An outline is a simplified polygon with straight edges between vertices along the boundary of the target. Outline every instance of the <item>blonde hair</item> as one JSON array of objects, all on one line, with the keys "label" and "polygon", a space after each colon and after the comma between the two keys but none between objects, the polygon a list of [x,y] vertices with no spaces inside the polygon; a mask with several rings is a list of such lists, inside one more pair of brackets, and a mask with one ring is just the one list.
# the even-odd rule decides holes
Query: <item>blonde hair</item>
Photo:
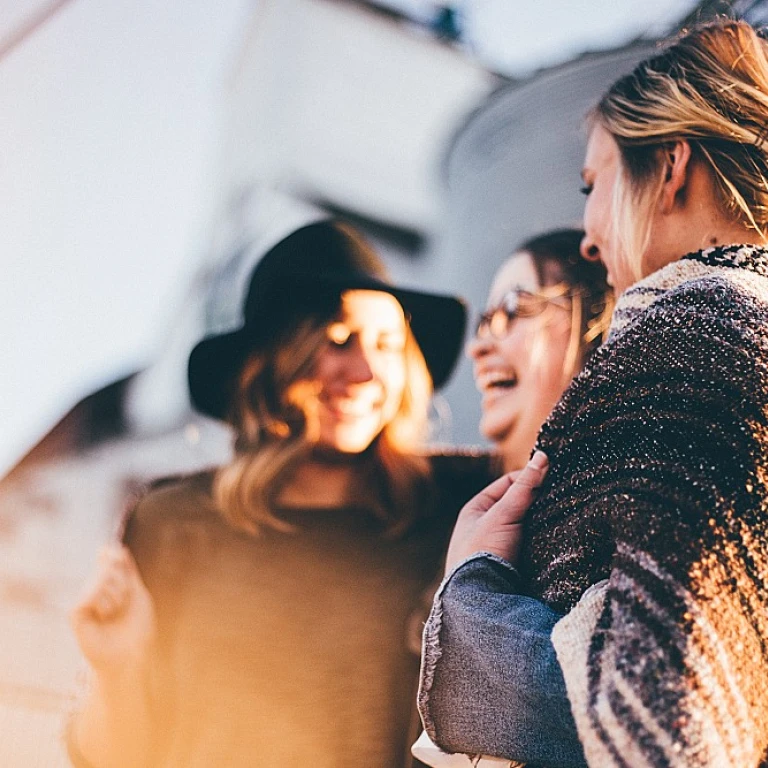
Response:
[{"label": "blonde hair", "polygon": [[[214,484],[214,499],[223,518],[236,529],[256,535],[264,527],[288,532],[294,529],[275,515],[274,508],[281,489],[296,467],[309,456],[318,439],[316,389],[311,373],[317,353],[327,342],[327,323],[320,318],[306,318],[298,323],[282,342],[248,357],[239,375],[231,418],[237,432],[234,460],[216,473]],[[425,360],[411,331],[407,328],[405,349],[406,387],[397,412],[368,450],[368,460],[361,472],[359,502],[367,506],[384,522],[386,533],[393,536],[407,530],[426,494],[429,466],[427,460],[416,453],[425,435],[432,384]]]},{"label": "blonde hair", "polygon": [[642,276],[641,258],[649,242],[651,214],[664,182],[662,154],[665,146],[682,139],[689,141],[693,156],[710,169],[723,213],[764,237],[768,234],[768,43],[746,22],[723,19],[696,27],[669,45],[663,52],[639,64],[632,73],[618,80],[604,95],[589,117],[608,131],[619,146],[622,166],[614,190],[612,218],[615,249],[626,261],[637,279]]},{"label": "blonde hair", "polygon": [[605,291],[592,293],[577,290],[571,294],[571,319],[569,343],[563,363],[563,376],[567,381],[582,369],[593,352],[607,339],[615,302],[612,289],[606,285]]}]

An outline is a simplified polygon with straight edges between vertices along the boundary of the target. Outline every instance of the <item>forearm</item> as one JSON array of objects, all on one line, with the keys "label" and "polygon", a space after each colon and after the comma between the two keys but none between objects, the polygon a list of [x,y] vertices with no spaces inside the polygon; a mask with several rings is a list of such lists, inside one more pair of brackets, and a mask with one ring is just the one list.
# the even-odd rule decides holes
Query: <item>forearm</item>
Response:
[{"label": "forearm", "polygon": [[428,733],[437,744],[447,751],[496,755],[511,759],[554,766],[581,766],[585,765],[562,675],[551,641],[551,630],[561,616],[540,602],[518,594],[518,575],[506,561],[484,555],[466,560],[446,581],[438,593],[425,629],[419,707]]},{"label": "forearm", "polygon": [[150,729],[151,723],[146,670],[126,669],[114,674],[94,674],[90,688],[82,708],[74,714],[67,733],[69,751],[75,765],[84,768],[142,768],[150,763]]}]

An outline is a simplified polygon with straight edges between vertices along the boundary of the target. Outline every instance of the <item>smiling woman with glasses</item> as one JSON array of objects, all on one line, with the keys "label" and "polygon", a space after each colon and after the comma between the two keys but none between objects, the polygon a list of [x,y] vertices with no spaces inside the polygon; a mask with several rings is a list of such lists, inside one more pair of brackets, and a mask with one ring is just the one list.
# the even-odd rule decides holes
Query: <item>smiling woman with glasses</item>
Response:
[{"label": "smiling woman with glasses", "polygon": [[[490,288],[486,307],[474,325],[475,333],[466,350],[473,361],[476,384],[482,395],[481,432],[494,446],[504,472],[520,470],[528,460],[540,429],[573,377],[581,370],[606,335],[613,307],[613,296],[602,264],[584,260],[578,253],[584,232],[575,228],[548,232],[523,243],[500,267]],[[538,655],[522,638],[517,656],[524,660],[515,679],[504,683],[529,691],[537,722],[562,724],[542,753],[565,759],[552,765],[582,766],[582,755],[561,678],[552,680],[553,669],[527,663]],[[471,682],[462,671],[467,658],[442,634],[439,642],[441,657],[436,675],[430,678],[431,652],[425,652],[420,699],[421,714],[434,734],[434,723],[439,722],[441,734],[455,736],[465,727],[474,728],[471,721],[452,715],[452,707],[484,678],[477,674]],[[433,767],[510,765],[509,761],[482,760],[443,753],[424,733],[414,747],[414,754],[423,762]],[[536,700],[536,690],[547,690],[547,701]],[[541,675],[537,685],[530,685],[526,675]],[[480,630],[472,626],[471,636],[480,637]]]},{"label": "smiling woman with glasses", "polygon": [[562,229],[543,234],[522,244],[498,271],[490,290],[486,309],[478,318],[468,352],[473,361],[476,384],[482,395],[481,433],[495,444],[506,470],[519,469],[527,460],[540,427],[568,384],[602,340],[609,323],[613,302],[602,265],[581,259],[578,249],[584,232],[576,229]]}]

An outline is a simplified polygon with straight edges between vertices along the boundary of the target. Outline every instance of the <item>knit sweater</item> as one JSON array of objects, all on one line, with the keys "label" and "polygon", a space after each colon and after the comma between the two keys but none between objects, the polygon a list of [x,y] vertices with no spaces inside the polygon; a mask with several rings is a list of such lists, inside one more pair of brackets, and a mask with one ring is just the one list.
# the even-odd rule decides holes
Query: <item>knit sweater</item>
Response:
[{"label": "knit sweater", "polygon": [[619,300],[610,337],[559,403],[544,428],[538,443],[552,461],[545,486],[529,514],[529,534],[521,562],[529,593],[568,615],[556,627],[553,638],[589,766],[699,768],[768,766],[768,249],[735,245],[692,253],[634,285]]}]

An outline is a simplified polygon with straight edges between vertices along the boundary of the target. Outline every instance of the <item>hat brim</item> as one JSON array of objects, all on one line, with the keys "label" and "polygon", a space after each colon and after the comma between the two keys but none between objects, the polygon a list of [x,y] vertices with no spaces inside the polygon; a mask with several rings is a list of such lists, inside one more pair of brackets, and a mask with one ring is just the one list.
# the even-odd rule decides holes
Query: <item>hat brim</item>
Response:
[{"label": "hat brim", "polygon": [[241,328],[233,332],[209,337],[199,342],[191,351],[188,362],[188,381],[190,397],[193,405],[200,412],[221,420],[228,420],[235,391],[235,386],[238,375],[250,351],[254,349],[254,343],[245,329]]},{"label": "hat brim", "polygon": [[[349,274],[336,276],[332,272],[321,275],[299,272],[280,280],[282,288],[307,289],[314,293],[328,291],[341,293],[348,290],[373,290],[390,294],[399,302],[407,316],[411,330],[422,352],[435,389],[440,389],[448,380],[455,367],[463,346],[467,316],[466,304],[456,297],[397,287],[376,278],[362,275],[351,279]],[[227,419],[234,394],[235,381],[248,355],[260,346],[253,328],[243,327],[232,332],[206,338],[195,346],[190,355],[188,366],[188,380],[192,403],[200,412],[223,420]]]}]

